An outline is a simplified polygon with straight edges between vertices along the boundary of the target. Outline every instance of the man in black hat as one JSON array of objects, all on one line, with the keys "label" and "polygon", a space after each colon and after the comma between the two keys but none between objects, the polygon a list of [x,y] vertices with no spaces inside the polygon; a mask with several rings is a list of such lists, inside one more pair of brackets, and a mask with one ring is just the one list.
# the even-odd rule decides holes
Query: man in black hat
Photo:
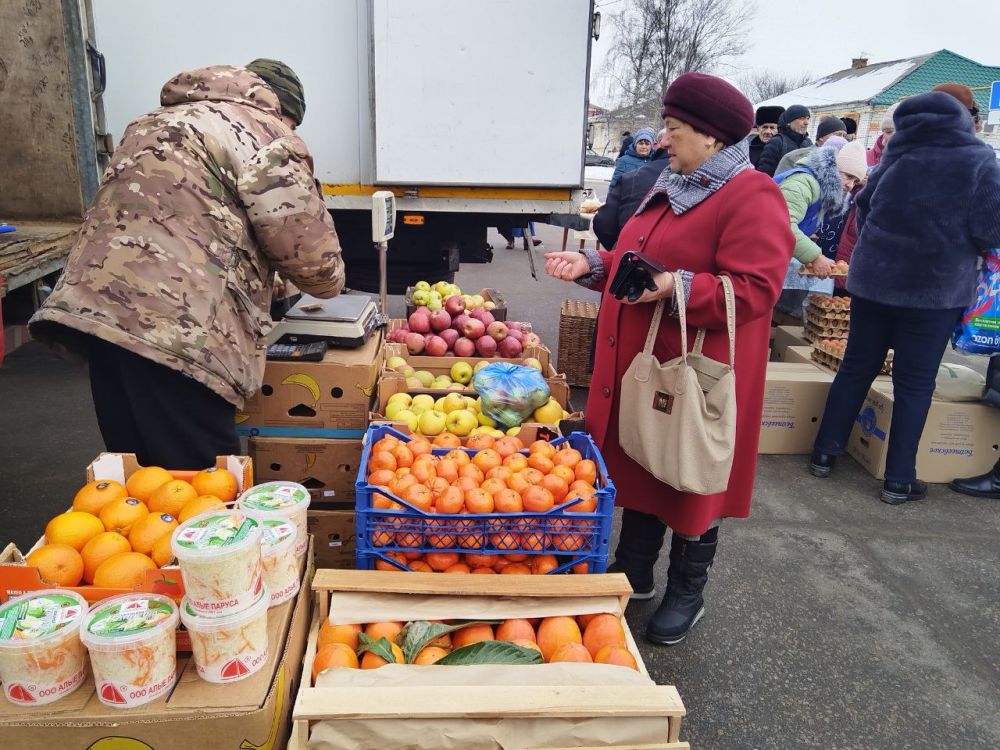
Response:
[{"label": "man in black hat", "polygon": [[778,134],[767,143],[757,163],[757,169],[773,177],[778,164],[784,155],[793,150],[813,145],[807,134],[811,113],[804,105],[791,105],[781,116],[779,121]]},{"label": "man in black hat", "polygon": [[855,119],[848,117],[841,117],[846,129],[845,139],[849,142],[856,140],[857,130],[857,122]]},{"label": "man in black hat", "polygon": [[756,134],[749,136],[749,155],[751,163],[756,168],[761,155],[765,146],[778,132],[778,122],[785,109],[779,106],[762,106],[757,108],[755,115]]}]

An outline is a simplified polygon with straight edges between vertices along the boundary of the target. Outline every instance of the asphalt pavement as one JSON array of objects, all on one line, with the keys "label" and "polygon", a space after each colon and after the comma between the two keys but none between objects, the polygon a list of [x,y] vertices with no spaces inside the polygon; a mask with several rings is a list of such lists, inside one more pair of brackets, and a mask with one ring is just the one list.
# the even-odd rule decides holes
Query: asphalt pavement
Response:
[{"label": "asphalt pavement", "polygon": [[[967,498],[934,485],[927,500],[893,508],[877,500],[879,483],[846,458],[829,480],[816,480],[806,473],[804,456],[765,456],[760,459],[752,517],[723,523],[718,556],[706,591],[707,614],[684,643],[670,649],[644,644],[640,634],[658,601],[630,605],[627,615],[650,673],[658,682],[676,684],[688,711],[681,735],[696,749],[731,750],[837,749],[996,750],[1000,743],[1000,502]],[[94,418],[86,372],[32,343],[12,354],[0,370],[0,540],[30,546],[49,517],[64,509],[83,480],[84,466],[103,448]],[[490,265],[464,265],[456,281],[465,289],[493,286],[505,293],[514,319],[526,319],[555,352],[561,299],[597,299],[591,291],[541,276],[543,253],[561,245],[561,230],[539,225],[543,246],[533,250],[540,279],[532,280],[524,250],[507,251],[499,235],[490,234],[496,258]],[[666,580],[666,550],[657,569],[658,593]],[[574,389],[575,406],[585,405],[585,391]],[[390,312],[402,313],[402,299],[392,298]]]}]

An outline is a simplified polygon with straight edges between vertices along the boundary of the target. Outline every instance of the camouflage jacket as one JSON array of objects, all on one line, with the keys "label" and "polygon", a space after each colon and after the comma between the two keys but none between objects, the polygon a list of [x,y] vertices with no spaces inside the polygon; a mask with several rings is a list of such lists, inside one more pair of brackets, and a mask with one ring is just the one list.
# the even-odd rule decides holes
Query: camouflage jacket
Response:
[{"label": "camouflage jacket", "polygon": [[127,128],[54,291],[30,322],[34,336],[73,348],[79,332],[91,334],[188,375],[238,406],[259,389],[265,364],[263,336],[271,326],[269,311],[274,271],[315,297],[333,297],[344,287],[344,272],[338,237],[312,176],[311,158],[304,143],[280,120],[278,99],[257,75],[239,67],[217,66],[180,73],[161,90],[161,108],[135,120]]}]

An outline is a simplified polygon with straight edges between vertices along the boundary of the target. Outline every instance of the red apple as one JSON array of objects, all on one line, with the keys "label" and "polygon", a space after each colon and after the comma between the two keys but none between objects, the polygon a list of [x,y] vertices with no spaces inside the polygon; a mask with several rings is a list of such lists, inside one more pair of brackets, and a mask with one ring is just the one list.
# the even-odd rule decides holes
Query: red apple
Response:
[{"label": "red apple", "polygon": [[512,337],[508,336],[499,343],[498,350],[500,356],[507,358],[514,358],[519,357],[522,351],[522,346],[520,341]]},{"label": "red apple", "polygon": [[461,296],[453,295],[445,299],[444,304],[444,309],[452,316],[457,316],[465,311],[465,302]]},{"label": "red apple", "polygon": [[498,343],[504,340],[508,335],[508,328],[503,322],[495,321],[488,325],[487,328],[486,333]]},{"label": "red apple", "polygon": [[473,356],[477,350],[475,344],[472,340],[463,337],[456,340],[456,341],[452,348],[453,348],[456,356],[466,358]]},{"label": "red apple", "polygon": [[441,336],[432,336],[427,342],[425,348],[425,354],[432,356],[444,356],[448,348],[446,341]]},{"label": "red apple", "polygon": [[495,322],[495,318],[492,313],[484,309],[482,313],[479,318],[487,327]]},{"label": "red apple", "polygon": [[453,348],[455,343],[460,336],[459,331],[450,328],[440,331],[439,335],[447,344],[450,350]]},{"label": "red apple", "polygon": [[476,342],[475,346],[478,353],[483,357],[493,357],[497,352],[497,348],[498,346],[496,340],[489,336],[481,336]]},{"label": "red apple", "polygon": [[540,347],[542,344],[541,340],[537,334],[531,333],[526,333],[523,338],[522,343],[523,347],[527,348],[532,347]]},{"label": "red apple", "polygon": [[525,334],[518,328],[510,328],[508,325],[508,337],[516,339],[519,343],[522,341]]},{"label": "red apple", "polygon": [[455,331],[461,331],[463,326],[471,317],[466,313],[462,313],[457,316],[453,318],[452,327]]},{"label": "red apple", "polygon": [[426,315],[430,316],[431,310],[427,307],[422,305],[415,308],[414,312],[417,312]]},{"label": "red apple", "polygon": [[409,332],[405,338],[405,343],[409,353],[412,355],[420,354],[425,348],[425,340],[422,334],[414,332]]},{"label": "red apple", "polygon": [[430,314],[421,312],[417,310],[409,316],[408,323],[410,330],[421,334],[429,332],[431,328],[430,321]]},{"label": "red apple", "polygon": [[452,323],[452,319],[450,314],[444,310],[437,310],[430,315],[430,325],[431,329],[438,332],[446,329],[450,327]]},{"label": "red apple", "polygon": [[486,327],[484,323],[478,319],[474,318],[470,318],[464,325],[460,331],[465,338],[475,341],[485,335]]},{"label": "red apple", "polygon": [[409,328],[404,326],[391,332],[388,338],[391,343],[404,343],[406,335],[409,333]]}]

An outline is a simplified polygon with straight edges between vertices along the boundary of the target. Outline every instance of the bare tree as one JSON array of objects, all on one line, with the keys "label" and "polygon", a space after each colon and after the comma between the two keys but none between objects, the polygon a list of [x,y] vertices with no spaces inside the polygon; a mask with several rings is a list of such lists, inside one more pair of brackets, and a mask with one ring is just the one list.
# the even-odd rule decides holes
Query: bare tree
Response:
[{"label": "bare tree", "polygon": [[618,105],[658,113],[660,96],[670,82],[680,74],[694,70],[707,71],[719,68],[745,51],[747,30],[755,10],[753,4],[736,0],[631,0],[623,10],[610,16],[616,40],[605,63],[609,94]]},{"label": "bare tree", "polygon": [[810,73],[794,75],[768,70],[757,70],[748,72],[740,76],[738,86],[753,103],[759,103],[793,90],[812,82],[816,78]]}]

